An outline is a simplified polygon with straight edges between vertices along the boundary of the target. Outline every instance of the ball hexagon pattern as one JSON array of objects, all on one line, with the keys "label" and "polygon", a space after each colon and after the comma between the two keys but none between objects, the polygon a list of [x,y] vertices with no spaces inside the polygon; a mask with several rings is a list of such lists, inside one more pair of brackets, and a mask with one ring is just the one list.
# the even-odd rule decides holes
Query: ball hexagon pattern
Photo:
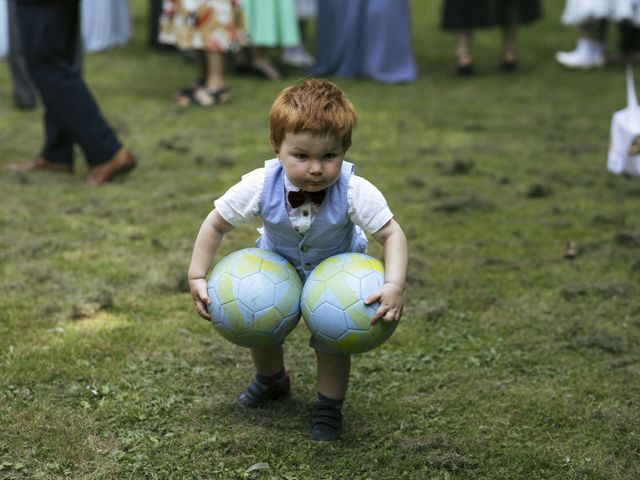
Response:
[{"label": "ball hexagon pattern", "polygon": [[300,318],[300,298],[302,283],[297,272],[285,258],[272,251],[254,248],[248,248],[231,253],[219,261],[210,274],[208,280],[208,294],[211,301],[208,308],[214,328],[225,338],[238,345],[246,347],[265,347],[281,343],[297,324]]},{"label": "ball hexagon pattern", "polygon": [[315,268],[304,284],[301,301],[302,314],[306,324],[314,337],[322,344],[341,353],[360,353],[368,351],[378,346],[388,339],[396,328],[398,322],[388,322],[378,321],[375,325],[371,325],[371,319],[379,304],[364,305],[364,299],[384,284],[384,268],[380,261],[368,255],[357,253],[344,253],[326,259]]}]

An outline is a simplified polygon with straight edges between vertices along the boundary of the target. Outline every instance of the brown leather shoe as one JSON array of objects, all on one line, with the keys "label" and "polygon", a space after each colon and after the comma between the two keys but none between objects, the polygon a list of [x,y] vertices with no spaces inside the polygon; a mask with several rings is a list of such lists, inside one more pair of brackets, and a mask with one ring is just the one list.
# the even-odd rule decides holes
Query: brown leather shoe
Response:
[{"label": "brown leather shoe", "polygon": [[130,151],[123,147],[108,161],[104,163],[91,168],[88,173],[86,179],[86,184],[93,186],[100,186],[114,179],[115,177],[126,174],[135,168],[137,163],[136,159]]},{"label": "brown leather shoe", "polygon": [[34,159],[21,163],[10,164],[7,168],[11,171],[25,173],[39,171],[44,171],[60,173],[72,173],[72,166],[69,164],[57,163],[46,160],[43,156],[38,156]]}]

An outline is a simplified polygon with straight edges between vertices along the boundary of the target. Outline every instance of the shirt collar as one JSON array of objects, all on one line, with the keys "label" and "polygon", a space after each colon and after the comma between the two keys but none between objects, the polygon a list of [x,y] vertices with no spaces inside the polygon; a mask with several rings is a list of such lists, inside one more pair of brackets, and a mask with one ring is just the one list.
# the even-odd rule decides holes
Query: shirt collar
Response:
[{"label": "shirt collar", "polygon": [[289,191],[296,191],[296,192],[300,190],[300,188],[296,187],[288,178],[285,173],[284,176],[284,184],[287,195]]}]

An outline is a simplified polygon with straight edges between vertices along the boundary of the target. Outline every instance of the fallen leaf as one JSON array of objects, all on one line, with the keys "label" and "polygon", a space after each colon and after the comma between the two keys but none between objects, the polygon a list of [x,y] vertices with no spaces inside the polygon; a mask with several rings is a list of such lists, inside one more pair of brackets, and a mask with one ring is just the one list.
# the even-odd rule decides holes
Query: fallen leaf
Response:
[{"label": "fallen leaf", "polygon": [[263,463],[257,463],[247,468],[248,469],[244,472],[246,473],[250,473],[259,470],[266,469],[270,469],[270,465],[267,463],[261,462]]}]

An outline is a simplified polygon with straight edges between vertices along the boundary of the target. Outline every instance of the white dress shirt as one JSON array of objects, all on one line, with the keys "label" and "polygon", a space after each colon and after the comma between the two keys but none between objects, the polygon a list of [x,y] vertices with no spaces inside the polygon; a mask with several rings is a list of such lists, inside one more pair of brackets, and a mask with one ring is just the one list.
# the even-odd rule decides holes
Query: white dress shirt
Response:
[{"label": "white dress shirt", "polygon": [[[372,184],[364,178],[351,174],[348,185],[348,214],[351,221],[371,235],[381,229],[393,216],[382,193]],[[236,227],[249,222],[259,216],[259,206],[262,194],[264,181],[264,168],[258,168],[242,176],[242,180],[233,186],[222,196],[214,202],[215,207],[221,215],[227,222]],[[308,231],[320,206],[308,199],[298,208],[292,208],[286,201],[286,207],[293,228],[303,235]],[[286,193],[300,190],[291,183],[285,175],[285,184]]]}]

